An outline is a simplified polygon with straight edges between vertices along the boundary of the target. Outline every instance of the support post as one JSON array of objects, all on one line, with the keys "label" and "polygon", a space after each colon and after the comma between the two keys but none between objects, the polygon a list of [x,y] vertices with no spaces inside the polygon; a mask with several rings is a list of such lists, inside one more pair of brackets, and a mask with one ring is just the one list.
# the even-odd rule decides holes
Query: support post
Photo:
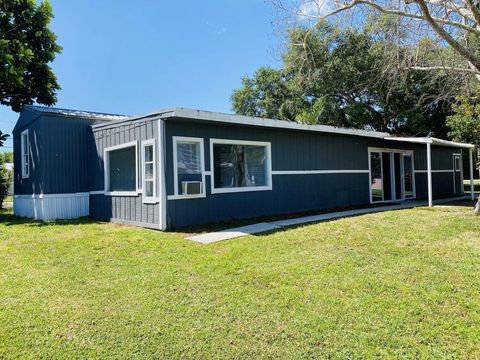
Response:
[{"label": "support post", "polygon": [[470,148],[469,151],[469,162],[470,180],[470,186],[471,198],[472,202],[475,198],[474,189],[473,166],[473,149]]},{"label": "support post", "polygon": [[429,141],[427,144],[427,173],[428,193],[428,206],[431,207],[433,206],[433,200],[432,179],[432,175],[431,154],[431,144]]}]

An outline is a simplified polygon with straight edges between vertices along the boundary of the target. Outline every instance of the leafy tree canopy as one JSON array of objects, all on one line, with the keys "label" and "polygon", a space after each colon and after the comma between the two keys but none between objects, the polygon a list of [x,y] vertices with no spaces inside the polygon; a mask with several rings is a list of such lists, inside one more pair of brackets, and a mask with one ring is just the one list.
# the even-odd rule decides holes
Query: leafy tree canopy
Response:
[{"label": "leafy tree canopy", "polygon": [[60,87],[54,74],[48,64],[54,60],[56,54],[61,53],[61,47],[56,44],[56,35],[49,29],[50,21],[53,16],[52,9],[48,1],[37,4],[35,0],[0,0],[0,65],[0,103],[9,106],[15,111],[21,111],[22,105],[35,102],[47,105],[53,105],[56,101],[56,92]]},{"label": "leafy tree canopy", "polygon": [[464,96],[457,97],[457,101],[453,106],[454,114],[448,117],[447,124],[450,130],[449,134],[453,139],[457,141],[470,143],[480,147],[480,98],[478,97],[471,98]]},{"label": "leafy tree canopy", "polygon": [[5,134],[0,131],[0,147],[2,147],[4,143],[4,141],[10,136],[7,134]]},{"label": "leafy tree canopy", "polygon": [[0,153],[0,164],[3,163],[13,163],[13,152],[9,151],[10,152],[6,152]]},{"label": "leafy tree canopy", "polygon": [[[448,134],[445,124],[446,116],[450,115],[454,90],[445,95],[444,87],[453,90],[457,87],[447,75],[426,76],[425,71],[402,71],[397,68],[392,68],[389,61],[388,40],[379,29],[365,28],[360,31],[352,29],[342,30],[323,22],[306,38],[307,29],[297,27],[290,32],[281,70],[262,67],[251,77],[246,76],[242,80],[242,87],[235,90],[232,96],[232,107],[236,113],[253,116],[274,118],[312,124],[325,124],[343,127],[364,128],[411,135],[426,135],[431,132],[440,137],[444,137]],[[428,46],[428,41],[424,41],[420,46]],[[403,56],[401,52],[396,51],[396,56]],[[306,39],[306,48],[302,45]]]}]

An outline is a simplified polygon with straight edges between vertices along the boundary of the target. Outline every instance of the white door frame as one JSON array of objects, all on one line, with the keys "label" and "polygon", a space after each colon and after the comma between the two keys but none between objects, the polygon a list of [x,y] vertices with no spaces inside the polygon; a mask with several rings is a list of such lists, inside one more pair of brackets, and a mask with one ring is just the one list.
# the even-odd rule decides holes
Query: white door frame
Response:
[{"label": "white door frame", "polygon": [[[462,191],[463,183],[463,161],[462,154],[460,153],[453,153],[452,155],[452,159],[453,165],[452,163],[453,169],[453,179],[454,195],[460,194],[464,192]],[[456,187],[456,176],[459,171],[460,175],[460,181],[461,183],[460,192],[457,192]],[[458,158],[459,160],[459,165],[460,169],[456,171],[455,163],[455,159]]]},{"label": "white door frame", "polygon": [[[416,199],[416,191],[414,169],[414,155],[413,150],[408,150],[385,148],[369,147],[368,150],[369,183],[370,204],[377,203],[385,203],[402,201],[406,200],[404,188],[404,156],[407,155],[411,156],[412,162],[412,177],[413,197],[408,199]],[[372,194],[372,180],[371,157],[371,153],[380,153],[381,168],[382,188],[382,201],[373,201]],[[383,178],[383,153],[389,153],[390,160],[391,188],[392,200],[385,200]],[[400,168],[401,190],[401,199],[394,199],[396,196],[395,175],[394,160],[394,154],[396,153],[400,154]]]}]

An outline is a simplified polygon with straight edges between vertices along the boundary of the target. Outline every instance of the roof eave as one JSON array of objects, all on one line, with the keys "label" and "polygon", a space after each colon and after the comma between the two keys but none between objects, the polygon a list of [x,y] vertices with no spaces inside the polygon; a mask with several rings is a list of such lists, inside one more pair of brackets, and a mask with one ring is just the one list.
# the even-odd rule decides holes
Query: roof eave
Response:
[{"label": "roof eave", "polygon": [[430,143],[430,144],[434,145],[450,147],[462,148],[473,149],[475,146],[471,144],[455,142],[431,137],[411,137],[413,138],[405,137],[394,137],[388,136],[383,139],[388,140],[413,143],[426,144]]}]

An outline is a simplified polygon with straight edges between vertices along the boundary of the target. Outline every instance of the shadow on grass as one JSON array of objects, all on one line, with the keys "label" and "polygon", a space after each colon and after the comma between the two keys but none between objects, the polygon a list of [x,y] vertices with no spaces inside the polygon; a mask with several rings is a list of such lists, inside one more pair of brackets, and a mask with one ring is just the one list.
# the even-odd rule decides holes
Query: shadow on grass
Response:
[{"label": "shadow on grass", "polygon": [[475,207],[476,201],[468,200],[455,200],[453,201],[444,203],[436,205],[436,206],[449,207],[467,207],[473,209]]},{"label": "shadow on grass", "polygon": [[101,224],[102,222],[89,219],[90,218],[83,218],[71,220],[59,220],[48,222],[15,216],[13,214],[11,210],[0,210],[0,224],[8,226],[20,225],[36,227],[54,226],[71,225],[82,225],[97,224]]}]

